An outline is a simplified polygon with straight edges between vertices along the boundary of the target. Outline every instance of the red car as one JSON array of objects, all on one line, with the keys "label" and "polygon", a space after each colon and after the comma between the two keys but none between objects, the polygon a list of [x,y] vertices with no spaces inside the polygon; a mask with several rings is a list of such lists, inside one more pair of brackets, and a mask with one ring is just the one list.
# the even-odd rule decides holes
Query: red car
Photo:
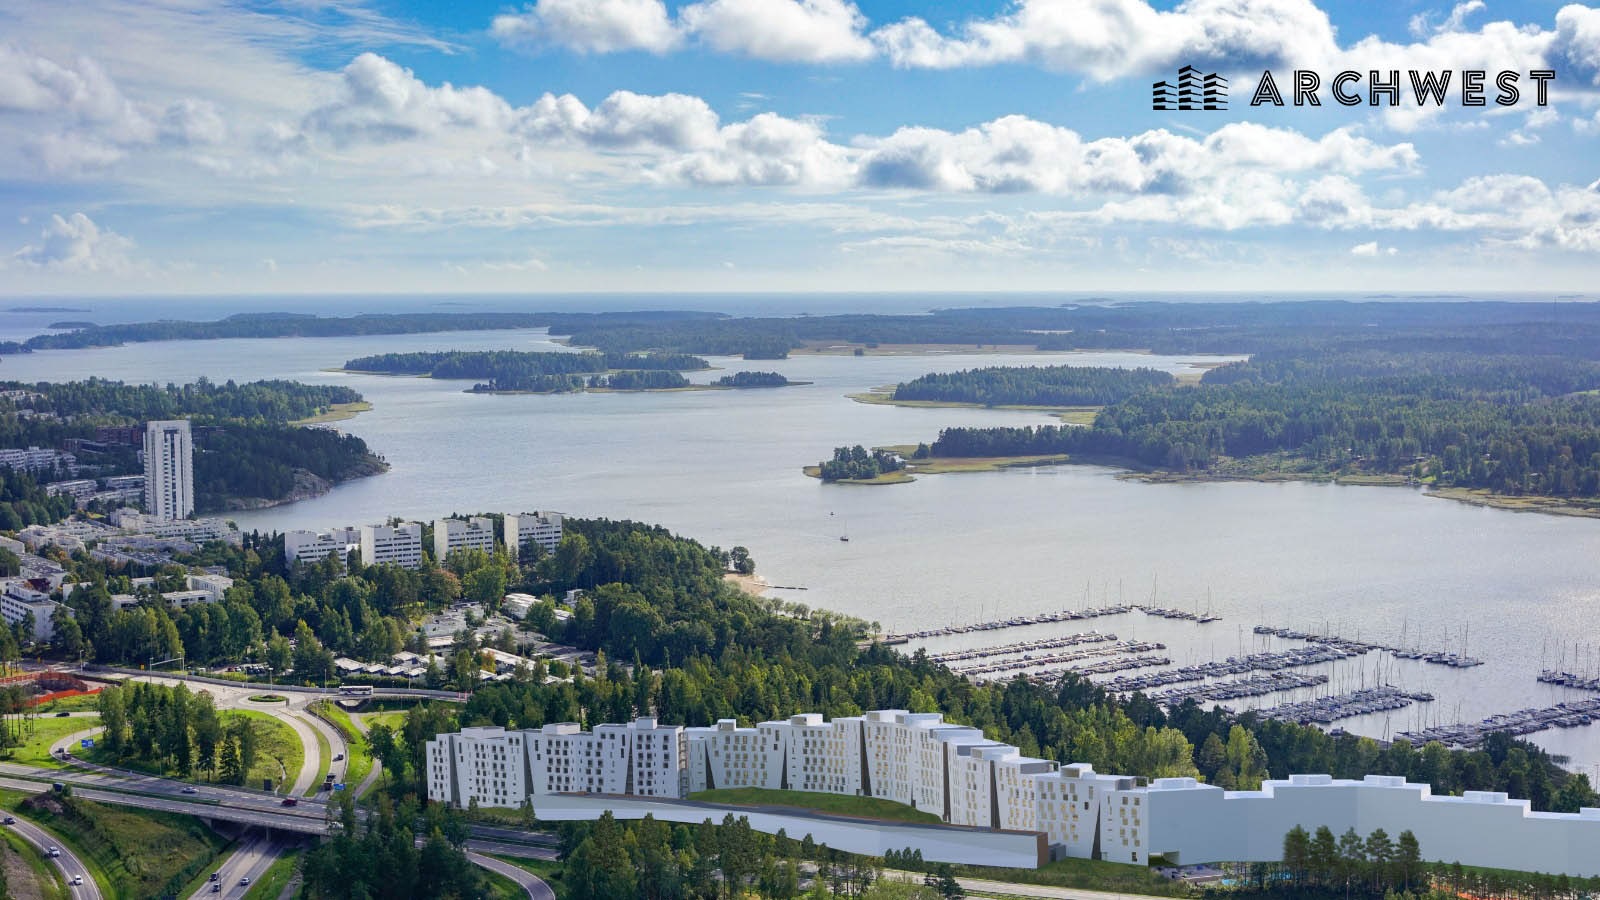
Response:
[{"label": "red car", "polygon": [[296,798],[290,797],[282,800],[282,806],[289,807],[297,806],[298,802]]}]

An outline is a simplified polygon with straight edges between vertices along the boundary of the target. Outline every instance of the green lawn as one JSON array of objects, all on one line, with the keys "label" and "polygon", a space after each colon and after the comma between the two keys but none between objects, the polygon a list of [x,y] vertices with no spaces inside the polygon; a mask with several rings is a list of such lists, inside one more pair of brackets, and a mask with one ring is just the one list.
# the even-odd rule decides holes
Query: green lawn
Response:
[{"label": "green lawn", "polygon": [[385,711],[381,712],[368,713],[363,716],[363,720],[369,729],[378,724],[384,724],[392,730],[397,731],[403,727],[407,713],[403,711]]},{"label": "green lawn", "polygon": [[250,886],[243,896],[243,900],[275,900],[281,894],[283,889],[295,875],[303,849],[295,848],[284,852],[275,860],[257,881]]},{"label": "green lawn", "polygon": [[158,896],[174,892],[197,872],[211,865],[225,841],[197,819],[190,816],[104,805],[74,797],[63,797],[50,793],[29,796],[9,791],[0,792],[0,805],[46,828],[82,859],[107,898],[128,898]]},{"label": "green lawn", "polygon": [[373,761],[366,739],[355,726],[348,713],[336,704],[324,702],[318,705],[318,709],[343,737],[347,746],[347,755],[344,780],[348,790],[354,790],[372,769]]},{"label": "green lawn", "polygon": [[301,742],[291,726],[263,712],[252,710],[235,710],[222,713],[224,720],[238,716],[247,718],[257,725],[260,737],[255,764],[247,774],[246,784],[258,788],[262,779],[270,777],[275,785],[286,782],[291,786],[297,777],[304,760],[304,754]]},{"label": "green lawn", "polygon": [[61,711],[98,711],[98,694],[85,694],[60,698],[39,706],[38,710],[43,714],[51,714]]},{"label": "green lawn", "polygon": [[61,717],[47,716],[22,725],[24,744],[10,749],[11,761],[50,768],[63,768],[63,763],[51,758],[50,747],[57,740],[67,735],[97,727],[100,723],[99,717]]},{"label": "green lawn", "polygon": [[7,871],[11,896],[27,896],[35,893],[50,900],[64,900],[70,896],[58,869],[51,865],[39,851],[19,835],[8,829],[1,831],[8,858],[15,855],[20,865],[7,867]]},{"label": "green lawn", "polygon": [[305,797],[314,797],[326,781],[331,765],[332,750],[327,738],[319,729],[309,725],[316,739],[319,755],[319,770],[315,780],[305,793]]},{"label": "green lawn", "polygon": [[916,823],[940,824],[940,817],[889,800],[815,792],[790,791],[752,788],[737,788],[704,791],[692,794],[688,799],[710,803],[734,805],[766,805],[798,808],[828,813]]}]

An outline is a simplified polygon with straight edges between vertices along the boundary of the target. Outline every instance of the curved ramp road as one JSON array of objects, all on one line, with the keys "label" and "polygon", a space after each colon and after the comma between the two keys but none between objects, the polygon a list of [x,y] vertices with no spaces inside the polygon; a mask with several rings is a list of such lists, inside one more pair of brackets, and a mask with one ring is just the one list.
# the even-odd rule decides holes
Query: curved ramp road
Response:
[{"label": "curved ramp road", "polygon": [[[102,895],[90,872],[78,857],[62,842],[38,826],[20,817],[16,817],[16,822],[6,827],[16,832],[48,857],[47,848],[54,846],[59,848],[60,855],[49,860],[64,874],[70,896],[76,900],[99,900]],[[71,885],[73,878],[81,879],[81,884]]]},{"label": "curved ramp road", "polygon": [[246,889],[240,886],[239,882],[242,877],[248,877],[252,884],[258,881],[282,850],[283,845],[264,832],[252,834],[220,867],[212,870],[218,874],[217,884],[221,885],[221,890],[213,893],[211,880],[204,882],[191,896],[191,900],[202,900],[209,897],[227,897],[241,895]]},{"label": "curved ramp road", "polygon": [[[382,772],[381,761],[373,754],[372,764],[367,774],[359,785],[354,787],[355,795],[358,798],[365,796],[378,779]],[[365,720],[365,714],[359,713],[349,713],[349,719],[364,739],[369,733],[369,727]]]},{"label": "curved ramp road", "polygon": [[468,860],[479,866],[513,880],[523,888],[530,900],[555,900],[555,895],[549,885],[531,873],[516,866],[468,850],[466,854]]},{"label": "curved ramp road", "polygon": [[[289,715],[299,719],[325,738],[329,748],[329,771],[335,783],[343,782],[349,759],[349,748],[338,730],[318,716],[303,708],[289,710]],[[319,787],[316,797],[324,800],[329,792],[321,791]],[[318,755],[321,752],[313,734],[313,747]],[[320,771],[320,758],[314,767]],[[336,762],[333,757],[344,757]]]}]

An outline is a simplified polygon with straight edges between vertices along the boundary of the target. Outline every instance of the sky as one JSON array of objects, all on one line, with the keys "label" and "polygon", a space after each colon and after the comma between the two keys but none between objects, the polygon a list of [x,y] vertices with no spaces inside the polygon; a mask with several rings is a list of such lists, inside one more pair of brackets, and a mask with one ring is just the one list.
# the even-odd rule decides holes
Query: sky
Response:
[{"label": "sky", "polygon": [[[0,295],[665,291],[1600,291],[1600,8],[1562,2],[1257,0],[922,0],[535,0],[531,2],[0,0]],[[1153,110],[1151,86],[1186,65],[1227,78],[1230,95],[1224,110]],[[1417,102],[1409,71],[1453,72],[1442,103]],[[1401,71],[1399,103],[1368,103],[1369,71]],[[1318,104],[1293,105],[1295,70],[1319,74]],[[1333,101],[1329,83],[1342,70],[1356,71],[1355,106]],[[1466,70],[1485,70],[1485,106],[1462,105]],[[1266,70],[1286,99],[1282,106],[1249,103]],[[1496,75],[1517,72],[1518,102],[1498,105]],[[1537,103],[1535,71],[1549,71],[1547,102]]]}]

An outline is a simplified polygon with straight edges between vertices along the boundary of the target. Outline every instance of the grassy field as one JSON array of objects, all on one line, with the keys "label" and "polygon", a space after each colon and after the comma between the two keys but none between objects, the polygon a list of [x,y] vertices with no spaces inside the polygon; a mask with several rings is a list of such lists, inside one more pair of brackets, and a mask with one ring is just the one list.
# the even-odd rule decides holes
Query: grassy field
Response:
[{"label": "grassy field", "polygon": [[291,784],[297,776],[305,757],[300,740],[290,726],[265,713],[252,710],[236,710],[223,713],[224,719],[240,716],[247,718],[256,723],[260,737],[255,764],[247,774],[246,784],[259,787],[262,778],[271,777],[275,785],[285,780]]},{"label": "grassy field", "polygon": [[369,729],[378,724],[383,724],[392,729],[397,731],[403,727],[407,713],[403,711],[388,710],[386,711],[363,714],[363,720]]},{"label": "grassy field", "polygon": [[243,895],[243,900],[275,900],[282,893],[283,889],[295,875],[303,849],[295,848],[280,855],[261,876]]},{"label": "grassy field", "polygon": [[940,817],[889,800],[814,792],[776,790],[753,788],[737,788],[704,791],[692,794],[689,799],[703,802],[730,805],[766,805],[798,808],[833,814],[918,823],[939,824]]},{"label": "grassy field", "polygon": [[20,813],[55,834],[84,861],[107,898],[155,897],[176,890],[196,872],[210,866],[226,842],[195,818],[189,816],[108,806],[77,798],[64,798],[49,793],[29,797],[10,791],[0,793],[0,806]]},{"label": "grassy field", "polygon": [[48,900],[65,900],[70,897],[69,890],[60,873],[35,847],[13,831],[6,829],[0,832],[5,850],[5,865],[9,888],[8,896],[19,897],[39,896]]},{"label": "grassy field", "polygon": [[316,415],[302,419],[291,421],[291,425],[302,425],[323,424],[350,419],[363,412],[369,411],[373,408],[371,403],[366,401],[358,401],[350,403],[333,404],[325,411]]},{"label": "grassy field", "polygon": [[57,740],[67,735],[97,727],[100,723],[99,717],[61,717],[48,716],[34,720],[31,727],[24,725],[24,744],[10,749],[11,761],[49,768],[63,768],[62,763],[51,758],[50,747]]},{"label": "grassy field", "polygon": [[344,738],[347,748],[347,754],[344,779],[348,790],[354,790],[372,769],[373,761],[369,747],[365,738],[356,727],[345,710],[332,703],[322,702],[318,708]]}]

